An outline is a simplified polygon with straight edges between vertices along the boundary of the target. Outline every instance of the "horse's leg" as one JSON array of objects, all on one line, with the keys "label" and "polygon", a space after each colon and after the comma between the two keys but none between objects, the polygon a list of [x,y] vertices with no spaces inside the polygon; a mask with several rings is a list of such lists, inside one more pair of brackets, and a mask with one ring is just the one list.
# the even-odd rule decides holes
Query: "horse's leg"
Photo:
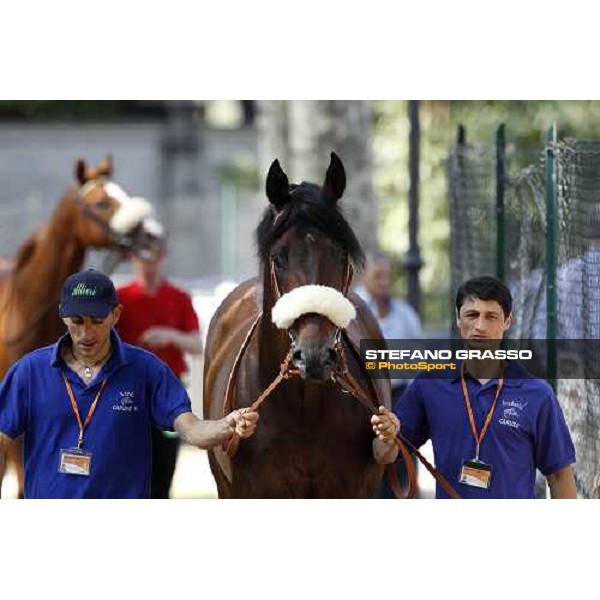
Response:
[{"label": "horse's leg", "polygon": [[371,469],[367,467],[359,468],[354,464],[342,464],[335,469],[315,477],[313,481],[314,493],[311,497],[322,499],[369,499],[373,497],[383,475],[383,469],[374,464]]},{"label": "horse's leg", "polygon": [[231,498],[231,485],[224,474],[213,452],[209,450],[207,453],[208,455],[210,468],[217,486],[218,494],[219,499],[226,499]]}]

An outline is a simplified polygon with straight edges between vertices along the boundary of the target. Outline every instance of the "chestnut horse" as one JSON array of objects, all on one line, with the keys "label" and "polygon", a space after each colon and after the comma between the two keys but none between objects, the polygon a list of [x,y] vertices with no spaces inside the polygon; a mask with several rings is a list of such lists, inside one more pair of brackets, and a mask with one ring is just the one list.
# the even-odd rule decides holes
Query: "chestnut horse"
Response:
[{"label": "chestnut horse", "polygon": [[[11,268],[3,270],[0,276],[0,379],[16,360],[32,350],[55,342],[66,329],[58,316],[59,293],[65,280],[83,267],[87,248],[110,248],[123,251],[150,250],[155,242],[150,230],[158,225],[152,218],[152,207],[146,200],[129,197],[121,187],[111,181],[112,161],[107,158],[95,169],[88,169],[84,161],[77,161],[75,169],[76,185],[68,189],[48,222],[22,244]],[[18,471],[20,496],[22,494],[23,474],[20,456],[21,443],[13,443],[7,454],[7,463],[12,463]],[[0,485],[4,473],[0,467]]]},{"label": "chestnut horse", "polygon": [[[375,462],[372,448],[373,434],[369,412],[333,380],[342,351],[349,371],[356,380],[369,377],[348,342],[365,338],[383,340],[376,320],[358,296],[348,290],[352,268],[361,268],[365,254],[337,204],[345,188],[345,172],[340,160],[333,152],[323,187],[305,182],[291,186],[277,160],[271,165],[265,188],[270,203],[256,232],[262,275],[241,284],[224,300],[211,321],[206,344],[204,380],[204,417],[214,419],[231,409],[250,406],[278,375],[286,355],[299,377],[287,379],[271,392],[260,411],[260,419],[255,435],[241,441],[233,458],[220,447],[209,451],[209,461],[221,498],[337,498],[372,497],[382,476],[383,468]],[[282,330],[272,322],[272,310],[277,301],[292,290],[306,293],[302,301],[306,306]],[[343,308],[346,302],[356,316],[340,336],[341,329],[323,314],[328,312],[320,303],[335,295],[334,304]],[[389,379],[371,382],[380,403],[390,408]],[[231,406],[226,406],[225,399],[230,378],[232,387]],[[301,287],[315,284],[328,288]]]}]

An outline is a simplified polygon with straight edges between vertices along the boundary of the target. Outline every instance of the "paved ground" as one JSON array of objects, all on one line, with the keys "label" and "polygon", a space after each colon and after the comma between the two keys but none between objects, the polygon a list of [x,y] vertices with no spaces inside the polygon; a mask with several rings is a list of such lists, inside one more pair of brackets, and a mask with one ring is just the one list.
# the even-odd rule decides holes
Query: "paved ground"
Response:
[{"label": "paved ground", "polygon": [[216,485],[211,473],[206,452],[185,444],[181,447],[174,479],[171,491],[172,498],[217,498],[217,492]]}]

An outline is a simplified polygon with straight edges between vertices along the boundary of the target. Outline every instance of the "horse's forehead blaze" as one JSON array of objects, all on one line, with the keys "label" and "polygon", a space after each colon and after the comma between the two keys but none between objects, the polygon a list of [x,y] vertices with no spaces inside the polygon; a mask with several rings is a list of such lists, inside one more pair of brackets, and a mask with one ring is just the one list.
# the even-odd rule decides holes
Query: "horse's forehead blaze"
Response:
[{"label": "horse's forehead blaze", "polygon": [[[134,231],[138,226],[151,216],[153,211],[149,202],[145,198],[131,196],[119,185],[111,181],[98,180],[82,186],[81,194],[86,205],[94,212],[96,219],[104,221],[114,233],[127,235]],[[96,205],[100,201],[106,204],[102,206]],[[150,230],[148,235],[154,235]]]},{"label": "horse's forehead blaze", "polygon": [[118,209],[131,201],[131,197],[119,185],[112,182],[103,183],[98,181],[96,185],[90,185],[90,189],[85,189],[87,184],[83,186],[82,194],[83,202],[89,205],[93,205],[100,200],[108,200],[111,204],[114,211]]},{"label": "horse's forehead blaze", "polygon": [[109,182],[104,185],[105,194],[118,201],[122,204],[125,204],[131,200],[131,197],[124,191],[122,187],[117,184],[113,182]]}]

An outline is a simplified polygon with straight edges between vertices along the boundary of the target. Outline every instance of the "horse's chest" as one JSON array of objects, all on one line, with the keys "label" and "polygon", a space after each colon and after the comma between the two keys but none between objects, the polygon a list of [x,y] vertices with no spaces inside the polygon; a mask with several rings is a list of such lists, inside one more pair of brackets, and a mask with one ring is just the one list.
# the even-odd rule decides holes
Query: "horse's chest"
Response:
[{"label": "horse's chest", "polygon": [[263,427],[262,434],[239,450],[234,462],[234,480],[235,494],[241,497],[274,498],[339,498],[370,497],[374,492],[381,476],[381,468],[374,462],[369,442],[364,443],[356,439],[351,440],[337,433],[296,429],[284,433]]},{"label": "horse's chest", "polygon": [[260,414],[260,424],[252,438],[244,441],[249,461],[256,465],[269,464],[273,467],[284,469],[290,465],[313,474],[320,473],[330,465],[364,465],[372,460],[372,433],[367,412],[354,405],[345,405],[344,402],[352,402],[344,397],[338,397],[330,393],[314,394],[310,392],[293,397],[281,392],[262,408]]},{"label": "horse's chest", "polygon": [[298,382],[288,382],[288,386],[284,386],[270,397],[261,409],[261,421],[265,428],[286,431],[291,435],[317,437],[346,436],[352,438],[362,431],[370,430],[368,415],[364,409],[350,397],[341,393],[338,388],[331,384],[313,385],[293,385]]}]

